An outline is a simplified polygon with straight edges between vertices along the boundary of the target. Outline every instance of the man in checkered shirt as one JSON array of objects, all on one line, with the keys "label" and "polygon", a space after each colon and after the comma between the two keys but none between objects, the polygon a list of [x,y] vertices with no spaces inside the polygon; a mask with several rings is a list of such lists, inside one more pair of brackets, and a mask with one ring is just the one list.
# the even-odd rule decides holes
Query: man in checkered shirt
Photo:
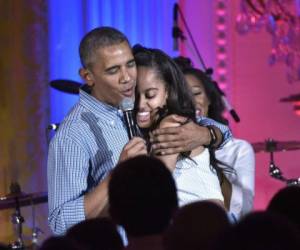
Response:
[{"label": "man in checkered shirt", "polygon": [[[79,73],[86,83],[80,91],[78,102],[64,119],[49,146],[48,163],[47,169],[48,173],[49,224],[54,234],[62,234],[70,227],[85,219],[97,217],[106,214],[108,202],[107,190],[110,172],[118,162],[140,155],[148,154],[144,140],[138,136],[129,140],[122,112],[119,108],[120,102],[126,97],[134,98],[137,71],[130,45],[125,35],[112,27],[101,27],[90,31],[81,41],[79,50],[82,67]],[[190,122],[177,128],[167,128],[155,132],[155,144],[161,153],[170,154],[178,152],[186,152],[199,145],[208,145],[212,139],[208,129]],[[228,128],[223,126],[215,129],[218,138],[216,144],[226,141],[231,134]],[[205,125],[214,125],[214,123],[204,119]]]}]

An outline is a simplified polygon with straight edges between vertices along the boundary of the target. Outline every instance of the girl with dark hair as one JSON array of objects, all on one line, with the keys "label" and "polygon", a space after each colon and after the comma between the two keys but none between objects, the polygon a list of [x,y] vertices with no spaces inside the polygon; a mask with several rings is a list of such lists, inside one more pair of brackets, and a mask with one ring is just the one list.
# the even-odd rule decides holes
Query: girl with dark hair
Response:
[{"label": "girl with dark hair", "polygon": [[[252,210],[253,205],[255,185],[254,186],[255,174],[255,156],[252,146],[247,141],[233,137],[224,144],[222,148],[215,151],[217,159],[231,166],[234,170],[234,174],[227,172],[225,174],[230,183],[229,194],[229,211],[238,218]],[[198,69],[193,67],[191,60],[185,57],[177,57],[174,60],[181,69],[185,77],[188,88],[189,87],[193,94],[196,105],[196,112],[197,116],[206,116],[224,124],[228,124],[228,120],[223,117],[224,105],[216,86],[205,73]]]},{"label": "girl with dark hair", "polygon": [[[134,49],[134,55],[137,67],[138,77],[137,76],[136,98],[137,122],[146,138],[149,138],[149,134],[154,129],[181,125],[177,121],[173,120],[171,114],[183,116],[188,120],[196,121],[195,113],[196,111],[193,99],[192,94],[187,87],[184,76],[180,69],[170,57],[160,50],[156,49],[147,49],[139,47]],[[173,173],[176,183],[178,192],[179,204],[182,205],[198,200],[213,200],[224,206],[224,199],[220,185],[219,177],[224,169],[216,164],[216,160],[206,147],[200,146],[189,152],[178,154],[156,156],[162,160]]]}]

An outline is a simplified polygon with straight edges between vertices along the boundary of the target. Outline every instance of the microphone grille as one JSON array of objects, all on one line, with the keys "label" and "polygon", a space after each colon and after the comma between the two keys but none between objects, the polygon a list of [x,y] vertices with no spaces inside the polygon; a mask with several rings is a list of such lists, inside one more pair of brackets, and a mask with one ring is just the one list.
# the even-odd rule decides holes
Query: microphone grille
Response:
[{"label": "microphone grille", "polygon": [[121,110],[124,111],[133,110],[134,108],[134,100],[131,98],[125,98],[121,101],[120,106]]}]

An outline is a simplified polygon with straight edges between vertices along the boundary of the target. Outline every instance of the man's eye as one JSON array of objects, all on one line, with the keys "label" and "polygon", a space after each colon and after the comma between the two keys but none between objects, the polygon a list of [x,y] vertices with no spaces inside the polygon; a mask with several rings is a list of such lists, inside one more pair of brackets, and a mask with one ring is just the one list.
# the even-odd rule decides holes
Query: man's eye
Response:
[{"label": "man's eye", "polygon": [[106,71],[108,74],[113,74],[117,73],[118,69],[119,68],[112,68]]},{"label": "man's eye", "polygon": [[134,67],[136,65],[135,61],[131,61],[127,63],[127,66],[130,67]]}]

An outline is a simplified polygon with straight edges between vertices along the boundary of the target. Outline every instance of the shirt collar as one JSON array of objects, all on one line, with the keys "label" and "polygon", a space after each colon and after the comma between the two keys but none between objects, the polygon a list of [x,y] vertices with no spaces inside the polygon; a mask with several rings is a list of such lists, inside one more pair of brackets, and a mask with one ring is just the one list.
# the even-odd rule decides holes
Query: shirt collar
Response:
[{"label": "shirt collar", "polygon": [[109,105],[108,104],[98,100],[86,91],[86,88],[81,88],[79,92],[80,100],[80,104],[86,108],[97,116],[109,122],[116,120],[117,118],[121,118],[123,117],[123,113],[119,108]]}]

